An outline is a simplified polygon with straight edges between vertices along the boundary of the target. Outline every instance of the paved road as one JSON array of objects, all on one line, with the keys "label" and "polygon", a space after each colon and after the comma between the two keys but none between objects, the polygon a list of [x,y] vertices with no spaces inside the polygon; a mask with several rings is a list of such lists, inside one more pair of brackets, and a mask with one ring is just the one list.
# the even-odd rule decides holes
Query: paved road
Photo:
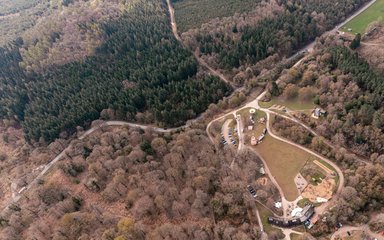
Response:
[{"label": "paved road", "polygon": [[313,155],[327,163],[333,167],[336,171],[339,177],[339,182],[337,190],[331,201],[326,202],[328,203],[323,203],[323,204],[316,208],[315,216],[323,214],[330,205],[332,204],[343,189],[345,184],[345,179],[343,174],[339,167],[333,162],[328,159],[309,149],[302,146],[291,141],[276,135],[275,135],[270,127],[270,114],[271,113],[267,112],[267,126],[268,134],[274,138],[284,142],[292,145]]},{"label": "paved road", "polygon": [[259,226],[261,233],[261,239],[259,240],[267,240],[268,238],[268,236],[264,231],[263,223],[262,223],[260,215],[258,210],[256,206],[255,207],[256,215]]},{"label": "paved road", "polygon": [[[128,126],[134,128],[139,128],[144,130],[151,129],[156,132],[164,133],[168,133],[178,131],[184,129],[192,123],[188,123],[184,126],[179,127],[175,128],[165,129],[148,125],[144,125],[133,123],[121,121],[107,121],[99,125],[91,128],[78,137],[79,141],[91,135],[96,131],[103,127],[114,126]],[[28,184],[25,188],[6,205],[3,210],[4,212],[10,206],[15,203],[18,202],[22,194],[23,194],[34,186],[57,162],[63,158],[72,146],[71,142],[65,149],[47,164],[46,164],[42,170],[33,181]]]},{"label": "paved road", "polygon": [[[229,119],[225,121],[222,127],[222,130],[223,136],[228,145],[233,145],[229,136],[229,126],[233,120],[234,119]],[[233,138],[233,135],[232,136]]]},{"label": "paved road", "polygon": [[[210,134],[208,130],[211,125],[214,121],[220,120],[226,116],[233,114],[242,109],[250,107],[257,109],[266,113],[267,115],[267,120],[266,124],[268,133],[272,137],[279,140],[292,145],[301,149],[313,155],[331,165],[336,171],[339,176],[339,184],[335,195],[332,200],[328,202],[323,204],[316,209],[316,214],[322,214],[332,203],[336,197],[342,190],[344,187],[345,181],[343,173],[337,165],[331,161],[313,151],[293,142],[279,136],[275,135],[270,127],[270,114],[278,114],[267,109],[260,107],[259,102],[265,95],[267,93],[267,89],[254,100],[250,102],[244,106],[216,119],[210,122],[207,127],[207,133],[212,142],[214,142],[214,138]],[[282,190],[273,176],[270,171],[264,159],[259,155],[265,167],[267,173],[272,181],[278,189],[282,199],[283,211],[285,217],[286,215],[289,202],[286,199]],[[284,115],[280,115],[301,125],[312,132],[314,131],[302,123],[300,123],[297,119]],[[244,149],[244,142],[243,135],[239,134],[239,142],[241,141],[238,151]],[[239,133],[241,132],[240,127],[239,129]],[[301,60],[297,61],[300,62]]]},{"label": "paved road", "polygon": [[330,32],[332,32],[334,33],[340,28],[348,22],[364,11],[378,0],[372,0],[366,4],[351,15],[341,23],[334,27]]},{"label": "paved road", "polygon": [[[80,136],[78,139],[83,139],[102,127],[105,126],[126,126],[144,129],[152,128],[155,131],[166,133],[180,130],[190,125],[191,121],[185,125],[177,128],[165,129],[151,126],[147,125],[143,125],[121,121],[109,121],[99,126],[93,127]],[[50,162],[49,162],[34,180],[24,188],[26,189],[19,194],[21,194],[33,187],[41,177],[45,175],[56,162],[63,158],[72,145],[71,144],[66,148]],[[174,10],[171,4],[170,0],[167,0],[167,4],[169,9],[170,15],[173,34],[178,41],[182,42],[180,37],[177,32],[177,27],[174,16]],[[217,76],[227,83],[231,82],[224,78],[226,77],[213,69],[204,61],[201,58],[197,57],[197,59],[201,65],[205,66],[212,74]],[[343,25],[351,19],[359,14],[367,8],[377,0],[373,0],[350,17],[342,23],[336,26],[332,31],[337,31],[338,28]],[[243,108],[248,107],[249,104],[256,106],[260,109],[258,102],[266,93],[266,90],[255,99],[255,100],[243,107]],[[215,141],[208,130],[213,121],[216,121],[226,116],[222,116],[212,121],[208,124],[207,129],[208,136],[213,143]],[[301,51],[308,50],[308,51],[312,50],[314,45],[315,41],[314,41],[303,48]],[[20,195],[14,199],[16,200],[10,202],[3,210],[7,209],[10,205],[16,202],[20,199],[21,195]],[[342,174],[339,174],[341,181],[339,182],[344,184],[344,178]],[[334,166],[334,164],[328,160],[325,161]],[[237,109],[231,113],[233,114],[236,113]],[[339,170],[336,165],[335,169]],[[295,63],[299,65],[299,62]],[[338,189],[339,191],[340,185]],[[240,127],[239,130],[240,133]]]},{"label": "paved road", "polygon": [[284,195],[284,193],[282,189],[272,174],[264,158],[254,149],[250,147],[247,148],[249,149],[255,153],[263,163],[265,172],[269,177],[271,181],[276,187],[278,190],[281,197],[282,207],[283,212],[283,216],[280,217],[282,217],[286,216],[288,207],[288,203],[289,203],[286,199]]}]

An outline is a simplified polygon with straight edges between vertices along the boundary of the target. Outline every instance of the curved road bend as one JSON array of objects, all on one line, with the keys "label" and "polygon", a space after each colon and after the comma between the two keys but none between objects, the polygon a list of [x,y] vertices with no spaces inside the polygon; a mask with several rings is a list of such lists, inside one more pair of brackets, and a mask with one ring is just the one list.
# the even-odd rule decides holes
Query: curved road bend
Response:
[{"label": "curved road bend", "polygon": [[[340,194],[344,187],[345,183],[345,179],[343,174],[339,167],[333,162],[328,159],[309,149],[302,146],[291,141],[276,135],[275,135],[270,127],[270,120],[269,122],[270,117],[270,113],[268,111],[267,114],[267,126],[268,134],[276,139],[280,140],[281,141],[292,145],[313,155],[322,160],[333,167],[336,171],[339,177],[339,182],[337,190],[335,194],[336,195]],[[322,214],[335,198],[335,196],[332,200],[325,203],[316,208],[316,214]]]},{"label": "curved road bend", "polygon": [[[71,147],[71,144],[66,148],[49,163],[45,166],[41,173],[29,184],[26,186],[25,190],[30,189],[54,164],[64,156],[66,151]],[[171,4],[170,0],[167,0],[167,4],[169,9],[171,20],[172,30],[175,37],[179,42],[181,39],[177,32],[177,27],[174,16],[174,10]],[[141,125],[132,123],[117,121],[112,121],[109,123],[107,123],[107,126],[128,126],[141,128],[146,129],[150,127],[146,125]],[[332,31],[337,31],[338,28],[362,12],[377,0],[373,0],[342,23],[334,28]],[[99,127],[94,127],[85,132],[79,139],[82,139],[91,134],[97,129],[98,129],[102,126],[97,126]],[[187,125],[181,127],[173,129],[169,129],[155,128],[154,131],[169,132],[176,130],[179,130],[187,126]],[[213,121],[218,120],[226,116],[222,116],[212,121],[208,124],[207,129],[208,136],[213,143],[214,141],[208,130],[209,126],[211,125]],[[218,75],[216,71],[210,71],[215,75],[219,76],[224,82],[229,82],[225,77]],[[306,46],[303,50],[309,50],[313,48],[314,42]],[[15,201],[13,201],[5,206],[4,210],[8,208],[12,204],[20,199],[20,195]],[[265,95],[266,91],[265,91],[255,100],[258,106],[258,99]],[[198,61],[207,65],[204,61],[199,58],[198,57]],[[242,108],[248,107],[247,105]],[[208,70],[213,70],[212,68]]]}]

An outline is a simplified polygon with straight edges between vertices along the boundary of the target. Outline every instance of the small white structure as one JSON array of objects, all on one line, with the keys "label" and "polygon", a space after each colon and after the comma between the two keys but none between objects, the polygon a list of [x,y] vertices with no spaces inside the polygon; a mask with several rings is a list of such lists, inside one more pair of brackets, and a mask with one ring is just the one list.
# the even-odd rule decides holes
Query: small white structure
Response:
[{"label": "small white structure", "polygon": [[260,174],[264,175],[265,174],[265,170],[262,166],[259,171],[260,173]]},{"label": "small white structure", "polygon": [[248,131],[249,129],[250,131],[253,130],[253,126],[251,125],[249,125],[248,127]]},{"label": "small white structure", "polygon": [[276,202],[275,205],[276,208],[280,209],[282,207],[282,203],[280,202]]},{"label": "small white structure", "polygon": [[251,114],[252,114],[256,113],[256,109],[252,108],[249,110],[250,115]]},{"label": "small white structure", "polygon": [[328,202],[328,200],[324,198],[320,197],[317,197],[316,200],[317,203],[323,203]]},{"label": "small white structure", "polygon": [[299,207],[298,207],[294,209],[293,209],[291,213],[291,216],[294,217],[301,217],[302,215],[302,213],[303,209]]},{"label": "small white structure", "polygon": [[255,136],[252,136],[251,139],[251,144],[252,146],[257,145],[257,140]]},{"label": "small white structure", "polygon": [[265,135],[263,134],[261,134],[258,139],[259,143],[260,142],[264,139]]}]

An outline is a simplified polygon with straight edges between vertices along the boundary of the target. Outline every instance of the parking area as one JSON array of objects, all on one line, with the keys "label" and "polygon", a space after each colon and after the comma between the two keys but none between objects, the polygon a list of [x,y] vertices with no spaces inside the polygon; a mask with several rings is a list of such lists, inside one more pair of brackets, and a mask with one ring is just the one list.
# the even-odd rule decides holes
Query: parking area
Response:
[{"label": "parking area", "polygon": [[232,119],[227,119],[224,123],[222,127],[221,134],[221,142],[224,146],[228,145],[237,146],[238,141],[237,132],[238,131],[236,127],[235,121]]}]

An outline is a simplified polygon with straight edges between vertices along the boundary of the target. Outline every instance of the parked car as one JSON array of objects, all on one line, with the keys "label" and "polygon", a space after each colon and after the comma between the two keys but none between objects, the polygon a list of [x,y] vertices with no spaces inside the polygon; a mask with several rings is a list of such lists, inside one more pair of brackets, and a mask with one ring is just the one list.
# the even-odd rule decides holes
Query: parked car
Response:
[{"label": "parked car", "polygon": [[255,199],[257,195],[255,190],[254,189],[251,185],[247,185],[247,188],[251,195],[252,195]]}]

